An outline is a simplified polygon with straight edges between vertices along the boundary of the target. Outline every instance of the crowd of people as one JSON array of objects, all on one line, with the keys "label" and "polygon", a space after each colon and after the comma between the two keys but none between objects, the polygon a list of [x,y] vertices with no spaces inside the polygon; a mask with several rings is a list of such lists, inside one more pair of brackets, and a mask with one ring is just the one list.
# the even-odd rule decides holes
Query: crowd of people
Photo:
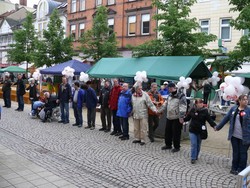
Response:
[{"label": "crowd of people", "polygon": [[[141,82],[137,82],[131,87],[126,83],[120,84],[118,79],[112,79],[113,83],[109,80],[105,80],[103,87],[101,88],[99,98],[94,90],[91,86],[91,82],[89,81],[82,85],[76,80],[73,87],[69,84],[67,78],[63,77],[55,100],[52,100],[50,92],[45,92],[42,100],[38,100],[39,95],[34,80],[30,80],[30,85],[26,89],[20,75],[18,77],[16,95],[17,93],[18,106],[17,111],[23,111],[24,106],[23,97],[25,90],[29,90],[29,95],[31,102],[32,115],[35,115],[34,111],[38,109],[42,104],[44,107],[45,114],[50,113],[55,106],[59,105],[61,114],[58,123],[70,124],[69,113],[70,103],[72,103],[75,120],[72,126],[83,127],[83,119],[82,110],[85,105],[87,109],[87,124],[86,129],[95,130],[96,110],[97,106],[100,105],[100,116],[102,125],[99,131],[103,131],[111,135],[118,136],[122,141],[130,139],[128,118],[132,116],[134,128],[134,139],[131,143],[145,145],[148,137],[149,141],[154,143],[155,131],[159,125],[159,118],[166,111],[165,141],[165,145],[160,149],[165,150],[170,150],[174,153],[180,151],[181,131],[184,123],[190,121],[189,128],[189,132],[191,147],[190,155],[192,164],[195,164],[199,157],[202,139],[201,135],[203,127],[206,125],[206,121],[213,127],[215,131],[219,131],[229,120],[230,122],[229,134],[228,138],[231,142],[233,150],[233,154],[232,167],[230,173],[236,175],[246,167],[247,163],[247,153],[250,143],[250,108],[247,106],[249,98],[245,95],[241,95],[238,99],[237,105],[233,106],[221,122],[217,125],[211,117],[203,99],[194,99],[194,105],[189,108],[186,95],[178,88],[174,82],[164,82],[164,86],[159,90],[156,82],[151,83],[149,92],[143,91]],[[12,84],[7,76],[2,86],[4,102],[4,107],[11,107],[11,102],[9,95],[10,91],[9,88]],[[162,94],[169,97],[163,99]],[[46,114],[42,122],[47,120]]]}]

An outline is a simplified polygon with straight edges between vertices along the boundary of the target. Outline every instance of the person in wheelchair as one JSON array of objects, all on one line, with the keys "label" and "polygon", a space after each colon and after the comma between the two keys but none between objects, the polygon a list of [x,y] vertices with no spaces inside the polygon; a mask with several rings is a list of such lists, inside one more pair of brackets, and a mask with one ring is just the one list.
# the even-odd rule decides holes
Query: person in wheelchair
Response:
[{"label": "person in wheelchair", "polygon": [[44,115],[45,113],[44,117],[40,117],[43,123],[44,122],[45,122],[52,117],[52,112],[55,107],[57,107],[56,98],[51,96],[49,92],[45,92],[44,94],[45,98],[45,102],[43,110],[44,110]]},{"label": "person in wheelchair", "polygon": [[40,96],[38,101],[34,101],[31,112],[30,111],[30,116],[34,118],[37,117],[39,117],[39,114],[43,107],[45,103],[45,97],[42,97]]}]

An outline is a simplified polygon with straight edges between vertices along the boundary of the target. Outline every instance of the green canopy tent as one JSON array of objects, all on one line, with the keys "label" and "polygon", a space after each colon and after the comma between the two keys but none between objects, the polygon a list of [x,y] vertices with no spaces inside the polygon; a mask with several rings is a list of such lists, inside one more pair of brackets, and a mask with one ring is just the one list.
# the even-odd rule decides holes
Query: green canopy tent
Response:
[{"label": "green canopy tent", "polygon": [[195,78],[199,79],[205,77],[209,77],[213,76],[205,64],[202,57],[198,56],[151,56],[153,57],[131,58],[103,58],[99,61],[89,70],[88,69],[88,73],[91,77],[100,78],[112,78],[116,77],[121,78],[130,77],[134,77],[137,71],[146,71],[148,78],[151,78],[163,80],[178,80],[180,76]]},{"label": "green canopy tent", "polygon": [[245,73],[237,75],[239,77],[244,77],[245,78],[245,82],[242,84],[248,87],[250,87],[250,73]]},{"label": "green canopy tent", "polygon": [[1,69],[0,68],[0,73],[6,72],[21,73],[25,73],[26,71],[26,70],[17,66],[8,66],[8,67]]}]

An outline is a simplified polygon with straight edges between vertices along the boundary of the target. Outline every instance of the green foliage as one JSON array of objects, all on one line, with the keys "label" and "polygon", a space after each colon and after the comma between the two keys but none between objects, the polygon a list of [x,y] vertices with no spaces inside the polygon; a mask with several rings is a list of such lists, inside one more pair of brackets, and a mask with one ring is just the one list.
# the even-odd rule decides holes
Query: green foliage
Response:
[{"label": "green foliage", "polygon": [[211,34],[207,35],[206,33],[195,33],[200,27],[195,18],[189,18],[189,13],[191,12],[190,7],[194,4],[194,0],[185,1],[181,0],[168,0],[166,4],[161,0],[153,0],[153,3],[161,13],[155,15],[154,17],[160,24],[156,30],[160,33],[160,38],[146,43],[136,47],[132,48],[134,57],[149,56],[161,55],[168,56],[194,55],[201,55],[206,56],[210,55],[210,50],[204,49],[207,43],[215,40],[216,36]]},{"label": "green foliage", "polygon": [[81,38],[81,46],[80,48],[86,58],[90,57],[94,59],[95,63],[99,60],[104,57],[118,57],[119,55],[118,51],[117,50],[117,45],[116,36],[114,32],[108,27],[108,15],[107,8],[103,6],[99,6],[101,7],[98,7],[97,11],[93,20],[93,24],[92,29],[89,30],[84,33]]},{"label": "green foliage", "polygon": [[32,13],[27,13],[27,15],[25,20],[23,23],[22,28],[14,31],[13,36],[15,43],[10,45],[10,49],[8,50],[8,54],[7,54],[9,62],[10,61],[20,63],[24,61],[30,62],[33,60],[35,49],[35,42],[36,38],[35,35],[35,31],[34,27],[32,23]]},{"label": "green foliage", "polygon": [[73,41],[71,37],[65,37],[64,34],[64,29],[62,25],[62,20],[60,20],[59,14],[57,9],[55,9],[52,13],[50,17],[50,21],[49,21],[47,30],[43,30],[43,39],[39,41],[37,39],[36,43],[36,47],[37,49],[35,58],[35,62],[37,66],[41,66],[45,65],[50,66],[53,64],[56,64],[64,62],[70,60],[74,54],[72,43]]},{"label": "green foliage", "polygon": [[[248,0],[230,0],[230,4],[234,6],[231,10],[232,11],[238,11],[239,15],[236,19],[231,21],[231,24],[235,29],[240,30],[250,30],[250,1]],[[228,57],[229,55],[229,63],[235,65],[235,69],[239,68],[243,62],[249,62],[250,60],[250,36],[248,32],[248,35],[246,35],[242,36],[237,44],[237,45],[233,51],[229,52]]]}]

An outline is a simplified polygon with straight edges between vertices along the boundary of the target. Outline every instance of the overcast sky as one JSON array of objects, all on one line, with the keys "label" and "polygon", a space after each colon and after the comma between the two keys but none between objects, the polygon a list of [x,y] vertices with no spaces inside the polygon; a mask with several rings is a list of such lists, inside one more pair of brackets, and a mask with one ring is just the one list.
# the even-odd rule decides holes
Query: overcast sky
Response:
[{"label": "overcast sky", "polygon": [[[27,0],[27,6],[32,8],[34,4],[38,4],[39,0]],[[18,3],[19,5],[19,0],[9,0],[13,3]]]}]

